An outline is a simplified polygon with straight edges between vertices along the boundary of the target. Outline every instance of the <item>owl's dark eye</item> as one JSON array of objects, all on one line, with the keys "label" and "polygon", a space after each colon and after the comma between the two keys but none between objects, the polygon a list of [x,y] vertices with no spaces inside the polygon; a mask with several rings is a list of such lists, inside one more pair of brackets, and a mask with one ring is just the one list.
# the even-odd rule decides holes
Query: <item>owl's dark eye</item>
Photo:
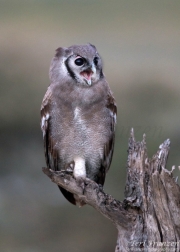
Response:
[{"label": "owl's dark eye", "polygon": [[82,66],[85,62],[86,61],[82,58],[78,58],[74,61],[77,66]]},{"label": "owl's dark eye", "polygon": [[94,63],[97,67],[98,61],[98,57],[95,57],[94,59]]}]

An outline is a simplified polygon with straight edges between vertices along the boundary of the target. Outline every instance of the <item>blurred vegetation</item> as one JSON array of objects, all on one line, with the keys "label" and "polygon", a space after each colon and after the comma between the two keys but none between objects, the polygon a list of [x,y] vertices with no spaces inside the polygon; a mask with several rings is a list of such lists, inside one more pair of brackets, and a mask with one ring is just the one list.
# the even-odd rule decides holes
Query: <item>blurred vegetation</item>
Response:
[{"label": "blurred vegetation", "polygon": [[90,42],[96,46],[104,61],[104,71],[116,99],[118,107],[118,119],[115,150],[113,162],[105,183],[105,191],[122,200],[126,176],[127,147],[130,128],[134,127],[136,138],[141,141],[143,133],[146,133],[149,156],[153,155],[159,146],[165,139],[170,138],[172,144],[168,163],[169,167],[180,164],[179,152],[180,146],[180,118],[179,113],[180,101],[179,97],[180,89],[180,0],[136,0],[115,0],[111,1],[103,0],[68,0],[6,1],[0,0],[0,15],[1,19],[0,30],[0,77],[1,81],[0,90],[0,134],[1,138],[0,155],[0,251],[7,252],[54,252],[58,251],[69,252],[89,252],[93,251],[104,252],[114,251],[116,239],[116,231],[113,225],[88,205],[80,209],[69,204],[63,197],[56,186],[50,182],[42,172],[41,167],[45,165],[42,136],[39,123],[40,119],[39,111],[42,99],[49,83],[48,72],[50,61],[57,47]]}]

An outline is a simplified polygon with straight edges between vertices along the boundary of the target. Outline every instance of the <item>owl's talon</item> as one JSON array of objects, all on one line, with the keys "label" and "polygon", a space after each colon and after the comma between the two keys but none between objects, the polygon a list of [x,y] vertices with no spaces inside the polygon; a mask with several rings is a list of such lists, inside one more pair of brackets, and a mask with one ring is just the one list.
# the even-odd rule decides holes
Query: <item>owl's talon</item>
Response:
[{"label": "owl's talon", "polygon": [[73,173],[73,169],[70,168],[72,167],[68,167],[66,170],[66,172]]},{"label": "owl's talon", "polygon": [[84,195],[85,183],[84,178],[83,177],[80,177],[76,178],[76,179],[78,186],[80,186],[82,188],[83,192]]},{"label": "owl's talon", "polygon": [[65,170],[70,173],[73,173],[74,169],[74,161],[66,165]]}]

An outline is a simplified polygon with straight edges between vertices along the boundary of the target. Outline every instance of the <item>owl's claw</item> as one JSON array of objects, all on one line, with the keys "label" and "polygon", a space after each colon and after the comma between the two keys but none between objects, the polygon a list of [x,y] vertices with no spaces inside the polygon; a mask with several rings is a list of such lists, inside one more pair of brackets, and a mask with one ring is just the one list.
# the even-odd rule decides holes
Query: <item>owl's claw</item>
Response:
[{"label": "owl's claw", "polygon": [[79,177],[77,178],[76,178],[78,186],[80,186],[82,188],[83,192],[84,195],[85,183],[84,178],[83,177]]},{"label": "owl's claw", "polygon": [[73,173],[75,164],[74,161],[66,165],[65,170],[70,173]]}]

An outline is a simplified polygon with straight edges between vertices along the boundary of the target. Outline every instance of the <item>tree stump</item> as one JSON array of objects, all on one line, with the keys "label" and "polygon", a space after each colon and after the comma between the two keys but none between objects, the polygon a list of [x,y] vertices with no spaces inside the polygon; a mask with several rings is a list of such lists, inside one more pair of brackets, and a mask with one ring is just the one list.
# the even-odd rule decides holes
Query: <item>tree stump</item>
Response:
[{"label": "tree stump", "polygon": [[171,141],[167,140],[161,144],[156,154],[150,159],[147,155],[145,136],[144,134],[142,142],[135,142],[134,133],[132,129],[130,136],[128,150],[127,173],[127,177],[125,189],[125,198],[123,202],[117,200],[104,192],[102,187],[98,185],[93,181],[86,179],[83,180],[84,184],[78,182],[73,176],[71,171],[65,170],[57,172],[43,167],[43,172],[50,177],[53,182],[71,192],[76,194],[86,202],[114,223],[118,231],[117,242],[115,252],[139,251],[148,252],[154,251],[158,252],[167,251],[180,251],[180,187],[177,182],[172,173],[174,166],[171,172],[166,169],[166,165]]}]

